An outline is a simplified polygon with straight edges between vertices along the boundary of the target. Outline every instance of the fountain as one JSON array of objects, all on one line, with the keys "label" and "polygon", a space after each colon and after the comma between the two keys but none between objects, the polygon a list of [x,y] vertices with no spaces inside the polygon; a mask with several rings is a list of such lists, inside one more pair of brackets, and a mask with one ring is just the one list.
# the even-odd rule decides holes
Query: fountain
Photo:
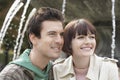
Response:
[{"label": "fountain", "polygon": [[10,24],[10,23],[14,16],[17,12],[23,5],[24,4],[19,1],[21,0],[16,0],[13,4],[8,12],[8,14],[6,16],[5,20],[3,24],[3,26],[0,33],[0,49],[1,47],[1,46],[3,39],[5,36],[6,30],[7,32],[8,27]]},{"label": "fountain", "polygon": [[[103,57],[104,56],[108,56],[114,58],[116,52],[118,54],[120,51],[117,47],[115,47],[116,31],[116,26],[117,26],[119,25],[120,15],[119,16],[120,9],[118,9],[118,4],[119,6],[120,2],[117,1],[119,0],[111,0],[111,3],[110,0],[105,0],[107,1],[102,0],[88,1],[84,0],[86,1],[73,0],[75,1],[70,0],[68,3],[67,0],[60,0],[56,2],[55,0],[52,0],[48,2],[48,0],[15,0],[8,12],[5,19],[2,27],[0,33],[0,48],[3,41],[8,28],[13,18],[20,9],[24,6],[23,12],[21,16],[21,18],[18,29],[18,34],[16,40],[16,44],[14,48],[14,55],[13,59],[15,59],[19,56],[21,48],[23,41],[24,35],[27,28],[28,27],[26,27],[29,20],[29,16],[30,18],[33,13],[34,13],[35,9],[36,8],[44,6],[49,7],[53,7],[58,9],[62,11],[62,13],[65,17],[66,23],[72,19],[77,18],[84,18],[82,17],[89,19],[95,25],[98,30],[98,34],[99,33],[100,37],[104,37],[101,35],[103,35],[103,29],[104,31],[105,32],[107,32],[104,28],[100,28],[99,26],[107,26],[111,27],[108,33],[110,36],[109,39],[111,39],[109,43],[107,44],[107,48],[110,49],[110,44],[111,42],[111,52],[109,52],[110,50],[104,49],[103,45],[104,46],[106,42],[105,39],[101,39],[103,40],[99,41],[99,45],[98,45],[96,53],[101,53]],[[23,29],[23,24],[25,21],[27,9],[28,9],[29,5],[32,5],[33,7],[32,12],[31,10],[30,14],[27,19],[25,24],[26,24],[24,28]],[[115,9],[117,10],[116,16],[116,22],[115,20],[115,12],[114,8]],[[110,34],[111,28],[113,28],[112,34],[111,36]],[[112,16],[111,15],[110,11],[112,11]],[[108,54],[103,54],[103,52],[107,53]],[[55,5],[53,5],[54,1],[55,3]],[[117,46],[120,46],[120,42],[119,44]],[[117,25],[114,23],[117,22]],[[108,23],[112,23],[112,27],[111,24]],[[112,36],[112,40],[110,37]],[[107,52],[103,50],[107,50]],[[105,36],[106,34],[106,33],[104,33]],[[102,32],[102,33],[100,33],[99,32]],[[52,1],[53,3],[51,3]],[[116,6],[115,4],[116,2]],[[62,8],[61,6],[62,4]],[[103,6],[104,4],[104,8]],[[65,11],[66,9],[66,13]],[[111,9],[112,7],[112,10]],[[109,48],[108,47],[109,45]]]},{"label": "fountain", "polygon": [[112,11],[112,22],[113,30],[112,35],[113,33],[112,38],[111,51],[111,57],[114,58],[115,52],[114,53],[115,47],[115,35],[116,29],[115,16],[115,8],[114,10],[115,6],[115,0],[112,0],[112,8],[111,13]]},{"label": "fountain", "polygon": [[[19,57],[21,48],[23,42],[24,34],[27,28],[27,24],[30,18],[33,14],[36,9],[34,7],[33,9],[29,15],[28,20],[27,20],[24,28],[23,31],[21,31],[23,26],[23,23],[25,19],[25,16],[27,9],[29,6],[31,0],[27,0],[25,5],[24,8],[23,13],[22,13],[20,22],[18,30],[18,35],[16,39],[16,44],[14,48],[14,53],[13,60],[14,60]],[[23,5],[24,3],[23,2],[19,0],[15,0],[15,1],[8,12],[6,16],[5,20],[3,24],[3,26],[0,33],[0,47],[1,49],[1,45],[5,36],[5,34],[10,24],[10,23],[15,15]],[[63,0],[62,10],[62,14],[65,15],[64,12],[65,12],[65,8],[66,0]]]},{"label": "fountain", "polygon": [[[25,31],[24,29],[22,33],[21,31],[23,26],[23,24],[25,17],[26,12],[28,7],[30,3],[30,0],[27,0],[27,1],[24,7],[23,13],[21,17],[21,20],[19,25],[18,34],[16,41],[16,44],[14,48],[14,55],[13,59],[19,58],[18,57],[20,53],[21,46],[23,41],[22,41],[24,37],[22,36],[25,34],[21,34],[25,32],[26,28],[25,26]],[[20,39],[20,43],[19,41]],[[18,52],[17,50],[18,48]]]}]

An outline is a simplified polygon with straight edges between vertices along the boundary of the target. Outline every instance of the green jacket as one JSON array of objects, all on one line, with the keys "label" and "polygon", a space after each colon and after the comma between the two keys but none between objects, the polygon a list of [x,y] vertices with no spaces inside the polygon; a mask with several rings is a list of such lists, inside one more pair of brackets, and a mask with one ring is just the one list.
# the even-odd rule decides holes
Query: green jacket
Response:
[{"label": "green jacket", "polygon": [[52,71],[52,64],[50,63],[48,63],[47,68],[43,71],[38,68],[31,63],[29,56],[30,51],[31,51],[30,49],[26,49],[23,53],[19,58],[20,59],[16,59],[16,60],[11,62],[1,71],[0,76],[0,80],[53,80]]}]

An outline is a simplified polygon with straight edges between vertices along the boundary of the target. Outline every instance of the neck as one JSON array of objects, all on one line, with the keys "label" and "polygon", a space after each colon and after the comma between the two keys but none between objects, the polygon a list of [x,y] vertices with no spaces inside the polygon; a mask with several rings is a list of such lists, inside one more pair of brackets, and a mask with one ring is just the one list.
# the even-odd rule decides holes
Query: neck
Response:
[{"label": "neck", "polygon": [[42,55],[41,56],[39,52],[38,54],[35,50],[31,50],[30,55],[30,59],[33,65],[34,65],[39,68],[39,69],[44,70],[49,62],[49,60],[43,56]]},{"label": "neck", "polygon": [[85,69],[89,67],[90,59],[90,57],[78,57],[80,56],[74,57],[73,55],[73,64],[75,68],[80,69]]},{"label": "neck", "polygon": [[79,68],[74,67],[74,72],[75,70],[76,75],[86,75],[88,71],[88,68],[81,69]]}]

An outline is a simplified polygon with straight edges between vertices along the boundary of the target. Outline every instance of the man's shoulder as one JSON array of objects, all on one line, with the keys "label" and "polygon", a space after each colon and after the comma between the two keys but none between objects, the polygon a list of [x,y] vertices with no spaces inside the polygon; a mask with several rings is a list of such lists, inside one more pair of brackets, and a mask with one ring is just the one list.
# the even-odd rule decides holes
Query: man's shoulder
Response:
[{"label": "man's shoulder", "polygon": [[0,74],[4,74],[7,75],[11,74],[11,75],[16,73],[17,72],[22,70],[22,67],[18,65],[14,64],[8,64],[8,66],[7,64],[3,70],[2,70]]},{"label": "man's shoulder", "polygon": [[7,65],[6,65],[2,71],[3,72],[14,72],[22,68],[21,67],[21,66],[14,64],[9,64]]},{"label": "man's shoulder", "polygon": [[16,80],[17,79],[18,80],[22,80],[22,79],[25,75],[26,71],[29,71],[27,70],[23,67],[15,64],[10,64],[6,66],[0,73],[0,75],[1,79],[0,80]]}]

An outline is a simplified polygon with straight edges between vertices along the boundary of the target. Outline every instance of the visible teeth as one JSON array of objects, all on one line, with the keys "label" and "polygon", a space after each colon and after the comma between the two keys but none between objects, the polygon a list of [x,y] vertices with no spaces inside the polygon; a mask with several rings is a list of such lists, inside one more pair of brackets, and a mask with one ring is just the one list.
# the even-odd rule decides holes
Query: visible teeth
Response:
[{"label": "visible teeth", "polygon": [[80,49],[86,50],[90,50],[92,48],[82,48]]},{"label": "visible teeth", "polygon": [[58,51],[60,50],[60,49],[56,47],[51,47],[54,49]]},{"label": "visible teeth", "polygon": [[59,50],[59,48],[55,48],[53,49]]}]

